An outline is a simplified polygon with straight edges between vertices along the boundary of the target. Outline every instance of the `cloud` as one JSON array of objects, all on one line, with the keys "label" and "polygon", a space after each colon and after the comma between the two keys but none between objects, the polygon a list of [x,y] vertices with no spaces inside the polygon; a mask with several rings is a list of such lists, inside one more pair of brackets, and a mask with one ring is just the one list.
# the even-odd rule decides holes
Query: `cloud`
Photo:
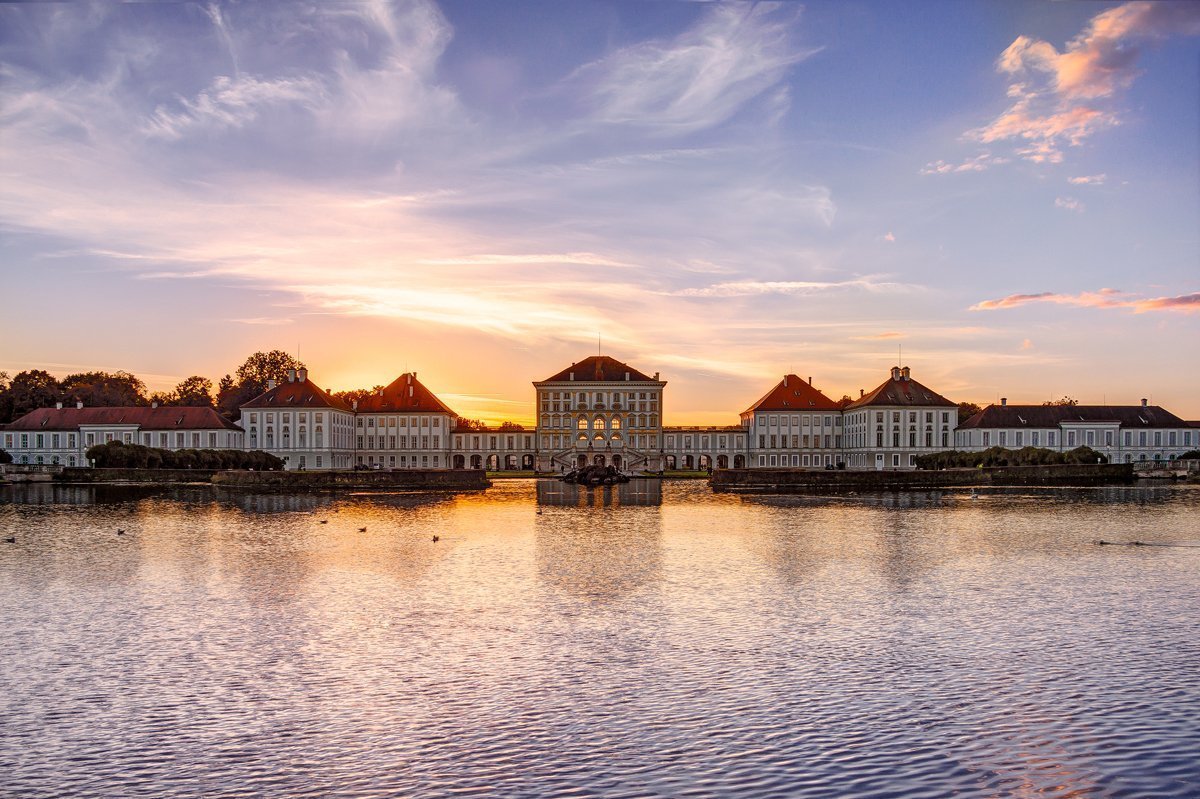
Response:
[{"label": "cloud", "polygon": [[[820,48],[800,48],[793,42],[797,10],[773,3],[730,3],[712,5],[695,26],[672,39],[644,42],[624,48],[577,70],[565,81],[565,88],[580,94],[590,108],[590,117],[593,122],[653,129],[662,134],[679,134],[709,128],[728,119],[750,100],[765,94],[782,81],[789,67],[815,54]],[[769,103],[775,116],[786,106],[786,93],[774,92]]]},{"label": "cloud", "polygon": [[1107,178],[1106,174],[1102,173],[1097,175],[1087,176],[1068,177],[1068,182],[1073,185],[1100,185],[1106,182]]},{"label": "cloud", "polygon": [[1185,313],[1200,311],[1200,292],[1171,297],[1142,298],[1111,288],[1103,288],[1095,292],[1084,292],[1074,295],[1046,292],[1031,294],[1014,294],[1000,299],[983,301],[968,308],[973,311],[1007,309],[1035,303],[1046,303],[1071,306],[1107,309],[1128,309],[1138,313],[1157,311],[1177,311]]},{"label": "cloud", "polygon": [[1033,349],[1034,345],[1031,339],[1025,338],[1022,342],[1021,346],[1021,350],[1029,350]]},{"label": "cloud", "polygon": [[920,170],[920,174],[925,175],[980,172],[992,166],[1007,164],[1011,159],[993,155],[989,152],[984,152],[967,159],[958,164],[952,164],[940,159],[928,164]]},{"label": "cloud", "polygon": [[1097,14],[1060,52],[1052,43],[1022,35],[1017,37],[995,62],[997,71],[1013,78],[1006,93],[1014,102],[988,125],[968,131],[965,138],[987,144],[1012,143],[1018,156],[1036,163],[1060,163],[1065,148],[1079,145],[1098,132],[1121,123],[1119,113],[1104,103],[1132,84],[1138,74],[1136,66],[1141,46],[1173,35],[1200,35],[1200,5],[1193,3],[1172,3],[1130,2]]},{"label": "cloud", "polygon": [[232,78],[228,76],[218,76],[209,88],[201,92],[193,99],[180,98],[175,108],[160,105],[142,127],[142,131],[153,138],[180,139],[195,128],[239,128],[255,120],[262,109],[275,104],[291,104],[310,105],[320,95],[317,82],[305,78],[262,81],[249,77]]},{"label": "cloud", "polygon": [[894,331],[890,331],[872,335],[859,336],[851,337],[856,340],[884,340],[906,338],[906,334]]},{"label": "cloud", "polygon": [[1067,197],[1057,197],[1054,203],[1055,207],[1079,213],[1084,212],[1084,205],[1076,199]]},{"label": "cloud", "polygon": [[894,243],[896,239],[893,233],[890,231],[884,235],[883,238],[886,241]]},{"label": "cloud", "polygon": [[293,324],[294,320],[287,318],[261,317],[254,317],[252,318],[235,318],[227,320],[234,322],[247,325],[266,326],[276,326]]},{"label": "cloud", "polygon": [[878,282],[871,278],[863,278],[843,281],[824,282],[820,281],[756,281],[750,280],[723,282],[704,287],[684,289],[672,292],[673,296],[688,297],[739,297],[777,294],[784,295],[805,295],[832,291],[859,290],[874,293],[897,292],[911,290],[917,287],[891,282]]}]

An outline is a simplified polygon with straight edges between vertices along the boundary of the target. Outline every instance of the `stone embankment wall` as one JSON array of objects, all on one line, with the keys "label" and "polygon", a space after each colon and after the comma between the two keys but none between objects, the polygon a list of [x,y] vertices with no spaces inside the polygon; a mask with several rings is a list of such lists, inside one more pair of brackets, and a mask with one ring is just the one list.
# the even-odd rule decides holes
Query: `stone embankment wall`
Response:
[{"label": "stone embankment wall", "polygon": [[220,471],[213,477],[212,482],[219,487],[261,490],[295,491],[357,488],[429,490],[475,490],[488,488],[490,484],[484,470],[457,470],[340,471]]},{"label": "stone embankment wall", "polygon": [[145,483],[206,483],[211,481],[217,470],[211,469],[156,469],[65,467],[55,478],[55,482],[82,483],[105,483],[122,482]]},{"label": "stone embankment wall", "polygon": [[714,472],[712,479],[713,491],[782,492],[805,490],[828,491],[879,491],[980,486],[1092,486],[1130,484],[1136,481],[1130,464],[1103,464],[1099,465],[1072,465],[997,467],[932,471],[824,471],[781,469],[727,469]]}]

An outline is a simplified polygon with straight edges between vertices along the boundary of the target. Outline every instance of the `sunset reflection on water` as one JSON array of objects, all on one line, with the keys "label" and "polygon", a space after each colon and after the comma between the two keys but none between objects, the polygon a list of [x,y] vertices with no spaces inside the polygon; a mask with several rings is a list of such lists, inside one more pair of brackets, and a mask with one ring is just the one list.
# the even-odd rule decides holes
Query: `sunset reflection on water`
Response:
[{"label": "sunset reflection on water", "polygon": [[0,493],[0,527],[19,541],[0,550],[0,611],[5,621],[0,673],[0,792],[19,795],[146,793],[160,795],[475,795],[1020,796],[1187,795],[1198,783],[1200,548],[1095,546],[1097,537],[1193,544],[1200,492],[1189,488],[988,492],[845,496],[713,496],[704,483],[642,481],[600,490],[518,479],[477,494],[244,495],[207,489],[9,488]]}]

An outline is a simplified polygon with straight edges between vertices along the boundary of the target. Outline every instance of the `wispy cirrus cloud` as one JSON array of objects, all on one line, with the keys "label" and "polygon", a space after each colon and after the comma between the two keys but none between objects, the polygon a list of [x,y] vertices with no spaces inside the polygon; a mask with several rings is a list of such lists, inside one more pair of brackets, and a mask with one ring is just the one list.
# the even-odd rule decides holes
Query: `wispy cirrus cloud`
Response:
[{"label": "wispy cirrus cloud", "polygon": [[1077,213],[1083,213],[1085,209],[1085,205],[1075,198],[1067,197],[1057,197],[1054,203],[1055,207]]},{"label": "wispy cirrus cloud", "polygon": [[1075,185],[1101,185],[1105,183],[1107,179],[1107,175],[1103,173],[1100,174],[1087,176],[1076,176],[1068,178],[1068,183]]},{"label": "wispy cirrus cloud", "polygon": [[[1138,74],[1136,64],[1142,45],[1176,35],[1200,35],[1200,5],[1183,2],[1144,2],[1139,0],[1108,9],[1094,16],[1079,34],[1069,41],[1062,51],[1049,42],[1024,35],[1018,36],[997,59],[996,70],[1012,79],[1006,94],[1012,100],[1008,108],[986,125],[965,132],[964,139],[988,145],[1011,144],[1017,157],[1036,163],[1061,163],[1067,148],[1078,146],[1100,131],[1121,124],[1121,113],[1108,101],[1131,85]],[[956,168],[938,160],[921,171],[926,174],[943,174],[954,171],[968,171],[971,159]],[[984,168],[998,162],[980,161],[977,166]]]},{"label": "wispy cirrus cloud", "polygon": [[1200,311],[1200,292],[1168,297],[1145,298],[1110,288],[1103,288],[1094,292],[1082,292],[1073,295],[1050,292],[1027,294],[1015,294],[993,300],[986,300],[971,306],[969,310],[976,311],[1008,309],[1031,304],[1043,303],[1090,308],[1113,309],[1128,309],[1138,313],[1157,311],[1174,311],[1188,313]]},{"label": "wispy cirrus cloud", "polygon": [[686,297],[710,297],[721,298],[754,296],[775,294],[784,295],[806,295],[834,291],[858,290],[873,293],[892,293],[916,290],[920,287],[900,283],[879,281],[872,278],[862,278],[842,281],[759,281],[749,280],[724,282],[702,287],[687,288],[672,292],[673,296]]},{"label": "wispy cirrus cloud", "polygon": [[941,175],[953,173],[960,173],[981,172],[992,166],[1008,163],[1011,159],[993,155],[987,151],[972,157],[968,158],[957,164],[953,164],[940,159],[928,164],[919,171],[921,175]]},{"label": "wispy cirrus cloud", "polygon": [[[577,70],[564,84],[591,104],[590,118],[597,122],[650,129],[668,135],[692,132],[726,121],[748,102],[777,87],[790,67],[820,51],[795,44],[799,7],[773,3],[730,3],[713,5],[696,25],[670,40],[648,41],[624,48]],[[772,103],[786,103],[786,94],[774,94]]]}]

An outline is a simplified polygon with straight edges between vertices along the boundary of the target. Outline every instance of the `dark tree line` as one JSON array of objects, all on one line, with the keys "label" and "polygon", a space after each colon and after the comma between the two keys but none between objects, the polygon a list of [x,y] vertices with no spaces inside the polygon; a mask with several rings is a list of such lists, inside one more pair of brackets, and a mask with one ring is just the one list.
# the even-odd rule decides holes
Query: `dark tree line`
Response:
[{"label": "dark tree line", "polygon": [[195,449],[168,450],[114,441],[90,447],[85,456],[100,468],[181,469],[251,469],[261,471],[283,469],[283,461],[279,458],[262,451]]},{"label": "dark tree line", "polygon": [[217,384],[215,394],[213,380],[196,374],[183,380],[170,391],[147,394],[146,384],[135,375],[124,371],[110,372],[98,371],[70,374],[60,380],[44,370],[26,370],[11,377],[5,372],[0,372],[0,424],[10,422],[38,408],[53,407],[58,401],[70,406],[82,401],[88,407],[114,406],[119,407],[147,406],[153,403],[170,406],[213,407],[229,420],[238,420],[240,406],[265,391],[268,380],[284,381],[289,369],[304,369],[304,364],[282,350],[257,352],[250,356],[231,374],[224,375]]},{"label": "dark tree line", "polygon": [[915,460],[917,468],[931,470],[1001,466],[1021,466],[1069,464],[1074,465],[1108,463],[1107,457],[1091,448],[1083,446],[1064,452],[1030,446],[1015,450],[995,446],[983,451],[976,452],[952,450],[917,456]]}]

